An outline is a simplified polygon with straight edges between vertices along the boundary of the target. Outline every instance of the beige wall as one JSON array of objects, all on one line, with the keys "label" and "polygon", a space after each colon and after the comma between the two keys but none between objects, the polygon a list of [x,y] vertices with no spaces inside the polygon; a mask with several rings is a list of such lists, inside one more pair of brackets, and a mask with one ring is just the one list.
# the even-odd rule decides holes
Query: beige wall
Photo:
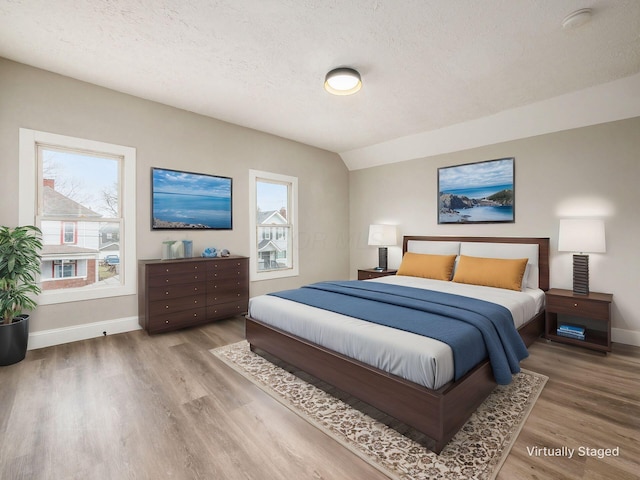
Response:
[{"label": "beige wall", "polygon": [[[377,266],[377,252],[375,247],[368,247],[366,234],[369,223],[398,224],[401,235],[459,235],[542,236],[551,238],[551,287],[571,289],[572,254],[557,252],[558,222],[560,217],[581,216],[595,216],[605,218],[607,254],[590,254],[590,286],[593,291],[614,293],[613,316],[614,340],[640,344],[640,248],[640,118],[578,129],[438,156],[350,172],[351,277],[355,276],[356,269]],[[437,225],[437,169],[440,167],[515,156],[516,223],[512,224]],[[390,249],[390,267],[397,267],[401,259],[401,249],[399,245]]]},{"label": "beige wall", "polygon": [[[377,265],[377,249],[365,245],[369,223],[392,223],[400,225],[400,234],[550,236],[552,249],[551,283],[554,287],[571,288],[571,256],[557,251],[558,218],[569,216],[590,215],[605,217],[607,232],[607,253],[591,255],[591,289],[614,293],[613,322],[618,338],[627,334],[640,342],[640,256],[637,245],[640,234],[640,155],[640,118],[542,136],[429,158],[349,172],[336,154],[116,92],[6,60],[0,58],[0,225],[15,225],[17,221],[18,149],[18,129],[22,127],[136,147],[138,160],[137,183],[138,258],[159,258],[161,242],[167,238],[191,238],[197,252],[210,245],[248,255],[248,169],[260,169],[299,177],[300,241],[300,277],[252,283],[251,294],[255,295],[323,279],[355,277],[357,269]],[[234,180],[234,230],[229,232],[152,232],[149,227],[149,170],[151,165],[231,176]],[[516,157],[516,224],[437,225],[437,167],[505,157]],[[32,332],[137,315],[137,296],[41,306],[33,315]],[[390,249],[390,266],[400,263],[400,247]]]},{"label": "beige wall", "polygon": [[[300,275],[294,278],[256,282],[251,285],[251,295],[292,287],[322,279],[348,277],[349,252],[348,247],[348,172],[338,155],[288,140],[120,93],[6,60],[0,58],[0,190],[2,194],[0,205],[0,224],[14,226],[18,220],[18,131],[20,127],[134,147],[137,151],[137,258],[160,258],[162,240],[190,238],[197,253],[207,246],[227,248],[233,253],[249,255],[249,238],[248,173],[250,168],[299,177],[299,195]],[[155,166],[223,175],[233,178],[234,229],[228,232],[150,231],[150,169]],[[32,316],[31,332],[129,317],[138,315],[136,295],[100,300],[40,306]]]}]

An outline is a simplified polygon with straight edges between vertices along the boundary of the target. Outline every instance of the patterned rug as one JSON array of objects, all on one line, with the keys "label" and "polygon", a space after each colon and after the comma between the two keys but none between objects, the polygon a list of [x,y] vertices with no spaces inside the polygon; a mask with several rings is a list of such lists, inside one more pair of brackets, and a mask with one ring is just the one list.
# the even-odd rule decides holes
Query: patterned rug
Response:
[{"label": "patterned rug", "polygon": [[438,456],[426,448],[419,438],[419,434],[408,427],[400,428],[395,424],[393,429],[381,421],[352,406],[362,403],[345,394],[334,396],[322,389],[327,385],[312,377],[306,376],[315,386],[250,351],[246,340],[231,345],[211,350],[213,354],[291,410],[321,430],[392,479],[417,480],[434,478],[488,480],[494,479],[503,463],[545,384],[549,377],[524,370],[515,375],[511,384],[497,387]]}]

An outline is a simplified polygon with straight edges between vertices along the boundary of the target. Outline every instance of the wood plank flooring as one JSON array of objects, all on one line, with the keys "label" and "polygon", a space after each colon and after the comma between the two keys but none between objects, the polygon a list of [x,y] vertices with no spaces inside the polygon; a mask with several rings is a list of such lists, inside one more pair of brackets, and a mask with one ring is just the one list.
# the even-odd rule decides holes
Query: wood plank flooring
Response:
[{"label": "wood plank flooring", "polygon": [[[31,351],[22,363],[0,369],[0,478],[9,480],[36,479],[268,479],[322,479],[379,480],[385,476],[274,400],[211,355],[207,350],[244,339],[244,321],[240,317],[196,328],[152,336],[137,331]],[[640,348],[616,344],[608,357],[582,349],[539,340],[530,349],[531,356],[522,363],[524,367],[551,377],[499,474],[498,479],[637,479],[640,471]],[[531,454],[530,450],[535,446],[551,448],[619,448],[619,457],[579,457],[576,450],[572,459]]]}]

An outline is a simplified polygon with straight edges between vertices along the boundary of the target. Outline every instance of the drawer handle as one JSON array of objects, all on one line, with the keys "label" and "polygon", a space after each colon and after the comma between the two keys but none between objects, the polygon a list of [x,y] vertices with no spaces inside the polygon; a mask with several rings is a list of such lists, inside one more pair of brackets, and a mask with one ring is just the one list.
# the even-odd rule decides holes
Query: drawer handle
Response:
[{"label": "drawer handle", "polygon": [[194,313],[193,316],[196,317],[197,317],[197,313]]},{"label": "drawer handle", "polygon": [[169,279],[165,279],[165,282],[168,283],[169,283]]},{"label": "drawer handle", "polygon": [[194,291],[198,291],[198,288],[196,287],[194,287]]},{"label": "drawer handle", "polygon": [[169,320],[165,320],[165,324],[169,324]]},{"label": "drawer handle", "polygon": [[197,280],[198,278],[197,274],[196,276],[195,274],[194,279]]},{"label": "drawer handle", "polygon": [[167,305],[166,304],[165,309],[169,309],[169,305]]},{"label": "drawer handle", "polygon": [[578,307],[578,304],[576,303],[574,303],[574,307]]},{"label": "drawer handle", "polygon": [[169,291],[167,291],[166,290],[165,295],[169,295]]},{"label": "drawer handle", "polygon": [[165,271],[168,273],[170,271],[168,267]]},{"label": "drawer handle", "polygon": [[199,302],[196,300],[194,300],[194,304],[197,304]]}]

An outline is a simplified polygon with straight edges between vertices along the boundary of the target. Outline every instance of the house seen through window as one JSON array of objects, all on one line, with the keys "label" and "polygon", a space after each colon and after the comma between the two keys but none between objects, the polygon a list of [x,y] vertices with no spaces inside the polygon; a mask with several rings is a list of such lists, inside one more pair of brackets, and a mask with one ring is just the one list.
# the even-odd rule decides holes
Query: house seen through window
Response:
[{"label": "house seen through window", "polygon": [[250,170],[251,197],[250,201],[251,211],[252,234],[251,251],[252,265],[251,274],[252,280],[259,280],[298,275],[298,261],[297,228],[296,214],[297,208],[297,178],[278,174]]},{"label": "house seen through window", "polygon": [[256,221],[258,232],[258,270],[269,270],[291,268],[291,227],[288,217],[287,209],[289,202],[289,184],[258,179],[256,183],[256,194],[257,216]]},{"label": "house seen through window", "polygon": [[41,145],[37,145],[39,186],[38,191],[38,218],[43,237],[41,284],[43,291],[48,290],[98,286],[108,283],[120,284],[120,227],[121,223],[120,204],[120,183],[122,158],[108,155],[84,152]]}]

